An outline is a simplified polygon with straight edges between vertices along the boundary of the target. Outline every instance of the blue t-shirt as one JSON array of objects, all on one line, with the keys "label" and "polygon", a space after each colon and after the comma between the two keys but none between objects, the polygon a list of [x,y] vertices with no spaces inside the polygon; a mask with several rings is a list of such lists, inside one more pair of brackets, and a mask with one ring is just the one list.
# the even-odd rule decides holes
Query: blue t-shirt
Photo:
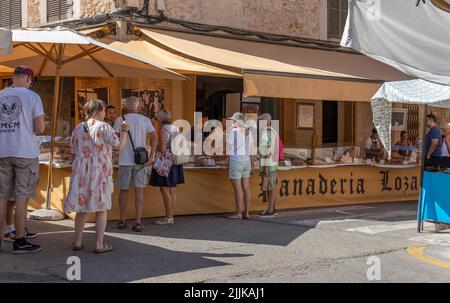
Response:
[{"label": "blue t-shirt", "polygon": [[426,143],[425,149],[427,153],[433,139],[438,139],[439,141],[438,145],[434,152],[432,154],[433,157],[441,157],[442,153],[442,138],[440,129],[436,126],[435,126],[430,129],[430,130],[426,135],[426,140],[425,145]]}]

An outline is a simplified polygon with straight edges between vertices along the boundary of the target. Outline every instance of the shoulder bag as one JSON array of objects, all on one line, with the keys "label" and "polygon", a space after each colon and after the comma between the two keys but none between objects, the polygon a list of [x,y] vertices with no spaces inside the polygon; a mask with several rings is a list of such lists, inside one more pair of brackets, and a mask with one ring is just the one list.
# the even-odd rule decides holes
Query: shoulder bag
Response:
[{"label": "shoulder bag", "polygon": [[[136,165],[142,165],[146,164],[149,160],[149,157],[147,149],[145,147],[141,147],[135,148],[134,143],[129,130],[128,132],[129,138],[131,143],[134,155],[134,160]],[[126,121],[125,117],[123,116],[122,115],[123,121]]]}]

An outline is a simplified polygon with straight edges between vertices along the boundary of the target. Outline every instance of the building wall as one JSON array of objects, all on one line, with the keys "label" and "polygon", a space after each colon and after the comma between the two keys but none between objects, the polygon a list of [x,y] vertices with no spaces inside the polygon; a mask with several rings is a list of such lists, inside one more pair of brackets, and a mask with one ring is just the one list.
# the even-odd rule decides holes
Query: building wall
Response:
[{"label": "building wall", "polygon": [[[242,29],[269,33],[312,38],[318,39],[320,36],[321,0],[278,0],[276,1],[268,0],[186,0],[182,1],[176,0],[165,0],[166,15],[173,18],[208,24],[234,27]],[[151,1],[150,10],[151,14],[157,14],[156,5],[155,1]]]},{"label": "building wall", "polygon": [[77,0],[80,1],[80,18],[84,18],[116,11],[117,9],[119,0]]},{"label": "building wall", "polygon": [[43,0],[28,0],[27,5],[27,13],[25,17],[26,21],[24,25],[27,27],[37,27],[41,25],[44,21],[43,19],[41,23],[41,7],[40,2]]},{"label": "building wall", "polygon": [[[165,13],[168,17],[212,25],[228,26],[248,30],[276,34],[318,39],[326,39],[326,6],[326,0],[215,0],[165,0]],[[74,0],[74,18],[85,18],[115,11],[120,8],[124,8],[131,3],[137,3],[141,9],[145,0]],[[23,0],[28,1],[27,7],[26,26],[31,27],[42,25],[46,23],[46,0]],[[156,1],[150,1],[149,10],[150,14],[157,15]]]}]

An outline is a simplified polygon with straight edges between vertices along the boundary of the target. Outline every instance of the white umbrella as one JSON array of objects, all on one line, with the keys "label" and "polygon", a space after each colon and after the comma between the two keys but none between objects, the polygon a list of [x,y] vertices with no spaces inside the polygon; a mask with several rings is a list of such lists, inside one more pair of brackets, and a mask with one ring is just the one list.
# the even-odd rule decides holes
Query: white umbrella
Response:
[{"label": "white umbrella", "polygon": [[341,46],[352,48],[361,52],[368,56],[392,66],[405,73],[414,77],[441,84],[450,85],[450,1],[446,0],[349,0],[347,24],[341,42]]},{"label": "white umbrella", "polygon": [[2,28],[0,28],[0,55],[6,54],[10,52],[12,44],[12,34],[10,30]]},{"label": "white umbrella", "polygon": [[50,209],[50,194],[52,187],[52,174],[54,141],[59,104],[60,76],[99,77],[148,77],[164,79],[186,79],[185,77],[148,61],[111,47],[106,44],[97,41],[89,37],[68,29],[57,28],[55,29],[36,29],[14,30],[12,35],[13,47],[11,53],[0,57],[0,64],[12,67],[26,65],[32,68],[39,76],[55,76],[54,97],[52,106],[51,129],[51,146],[47,187],[47,209]]},{"label": "white umbrella", "polygon": [[387,82],[382,86],[372,98],[371,103],[374,124],[378,131],[381,141],[386,148],[390,156],[391,153],[391,129],[392,107],[392,103],[397,103],[423,105],[428,105],[440,108],[450,108],[450,86],[436,84],[420,79],[415,80]]}]

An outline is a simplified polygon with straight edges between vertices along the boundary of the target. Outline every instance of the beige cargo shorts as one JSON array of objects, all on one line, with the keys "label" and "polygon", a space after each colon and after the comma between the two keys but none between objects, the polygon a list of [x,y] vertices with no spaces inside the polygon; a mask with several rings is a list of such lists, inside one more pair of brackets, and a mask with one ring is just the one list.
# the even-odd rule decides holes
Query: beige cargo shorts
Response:
[{"label": "beige cargo shorts", "polygon": [[4,158],[0,158],[0,199],[11,199],[12,197],[19,198],[30,198],[35,196],[37,187],[39,180],[39,159],[37,158],[30,159],[26,158],[8,157]]}]

